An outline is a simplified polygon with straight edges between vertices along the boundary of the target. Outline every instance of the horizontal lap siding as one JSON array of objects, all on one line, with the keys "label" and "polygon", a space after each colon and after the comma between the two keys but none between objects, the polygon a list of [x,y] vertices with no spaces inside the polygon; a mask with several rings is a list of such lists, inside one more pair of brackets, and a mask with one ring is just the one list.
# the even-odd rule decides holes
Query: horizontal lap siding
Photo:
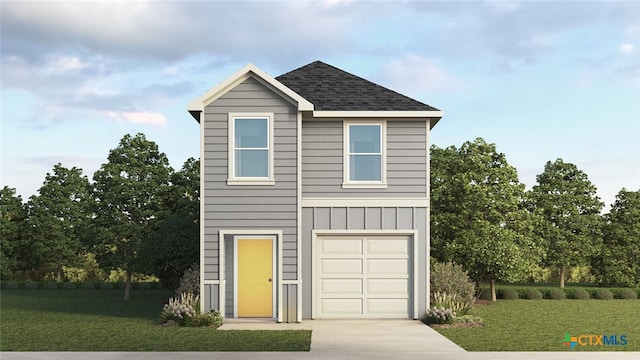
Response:
[{"label": "horizontal lap siding", "polygon": [[[205,280],[219,279],[218,261],[219,253],[218,231],[222,229],[275,230],[283,230],[283,276],[285,280],[297,279],[296,219],[297,203],[297,137],[297,108],[254,78],[250,77],[205,108],[204,119],[204,172],[203,176],[204,194]],[[228,113],[250,113],[274,113],[274,166],[275,186],[228,186],[226,182],[228,177]]]},{"label": "horizontal lap siding", "polygon": [[393,120],[387,122],[387,177],[388,189],[342,189],[343,175],[343,121],[304,121],[302,131],[302,167],[303,197],[426,197],[426,167],[427,141],[426,137],[427,127],[426,121],[401,121]]}]

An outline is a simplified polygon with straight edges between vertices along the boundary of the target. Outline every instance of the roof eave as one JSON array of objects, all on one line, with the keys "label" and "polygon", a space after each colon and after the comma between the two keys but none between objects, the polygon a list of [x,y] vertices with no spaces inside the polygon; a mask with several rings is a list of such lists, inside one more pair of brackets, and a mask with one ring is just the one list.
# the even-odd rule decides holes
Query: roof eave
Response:
[{"label": "roof eave", "polygon": [[195,119],[199,121],[199,113],[204,111],[205,107],[223,95],[236,85],[245,80],[253,73],[267,83],[282,93],[296,102],[298,106],[298,111],[314,111],[314,106],[310,102],[271,76],[254,65],[249,63],[214,87],[192,101],[187,105],[187,109]]}]

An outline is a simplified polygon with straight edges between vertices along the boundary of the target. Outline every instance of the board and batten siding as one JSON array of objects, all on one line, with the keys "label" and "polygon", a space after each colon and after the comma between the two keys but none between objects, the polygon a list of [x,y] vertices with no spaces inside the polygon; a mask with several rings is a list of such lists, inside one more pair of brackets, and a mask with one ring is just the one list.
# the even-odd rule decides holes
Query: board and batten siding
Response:
[{"label": "board and batten siding", "polygon": [[302,186],[303,197],[407,197],[426,198],[427,136],[427,121],[395,120],[387,121],[387,177],[388,189],[343,189],[343,121],[310,120],[305,122],[303,118],[302,133]]},{"label": "board and batten siding", "polygon": [[[255,78],[250,77],[204,108],[204,172],[202,178],[204,185],[203,199],[204,203],[204,280],[219,280],[219,230],[234,229],[279,230],[283,231],[283,260],[282,267],[284,280],[294,280],[298,279],[297,268],[297,130],[297,107]],[[274,113],[274,172],[275,186],[259,186],[227,185],[228,173],[228,113],[253,113]]]},{"label": "board and batten siding", "polygon": [[[302,259],[302,282],[308,286],[302,286],[302,318],[307,319],[311,318],[312,312],[312,286],[319,286],[313,283],[313,274],[312,265],[314,253],[312,246],[312,231],[331,230],[345,230],[356,235],[360,229],[364,235],[368,231],[378,231],[374,234],[384,236],[384,232],[378,230],[417,230],[417,239],[413,239],[417,244],[417,274],[411,276],[416,276],[418,285],[417,294],[418,302],[417,306],[418,314],[409,314],[415,318],[420,316],[427,310],[428,278],[428,233],[429,229],[428,218],[428,209],[424,207],[340,207],[303,207],[302,212],[302,247],[301,251]],[[413,309],[413,304],[409,307]]]}]

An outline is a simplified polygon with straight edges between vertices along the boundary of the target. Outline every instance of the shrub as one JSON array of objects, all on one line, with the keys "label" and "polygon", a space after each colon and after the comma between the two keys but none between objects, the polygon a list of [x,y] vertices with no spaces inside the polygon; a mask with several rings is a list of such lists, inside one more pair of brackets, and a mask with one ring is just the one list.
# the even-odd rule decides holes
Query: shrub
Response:
[{"label": "shrub", "polygon": [[137,287],[138,290],[150,290],[151,288],[151,284],[148,282],[142,282],[144,283],[139,283]]},{"label": "shrub", "polygon": [[461,298],[459,295],[439,292],[432,293],[433,300],[432,307],[439,308],[443,308],[452,310],[455,316],[462,316],[467,314],[472,308],[472,304],[465,299]]},{"label": "shrub", "polygon": [[166,325],[172,325],[196,327],[201,327],[205,326],[217,328],[223,324],[223,318],[220,312],[216,310],[212,310],[204,314],[199,314],[199,297],[190,293],[183,293],[178,297],[169,298],[169,303],[164,306],[160,316],[160,323]]},{"label": "shrub", "polygon": [[76,288],[75,284],[70,282],[67,282],[66,284],[65,282],[62,288],[64,290],[75,290]]},{"label": "shrub", "polygon": [[637,299],[637,294],[633,289],[625,288],[623,289],[621,289],[617,297],[620,299]]},{"label": "shrub", "polygon": [[479,288],[477,297],[481,300],[491,301],[491,293],[489,289],[480,289]]},{"label": "shrub", "polygon": [[24,289],[25,290],[37,290],[38,288],[38,284],[33,282],[29,282],[25,284]]},{"label": "shrub", "polygon": [[613,299],[613,294],[610,290],[606,289],[597,289],[595,292],[594,297],[595,299],[608,300]]},{"label": "shrub", "polygon": [[183,293],[190,293],[195,295],[199,295],[200,287],[200,275],[198,266],[194,264],[191,268],[187,269],[180,280],[178,289],[176,289],[176,295],[179,295]]},{"label": "shrub", "polygon": [[475,292],[475,285],[468,276],[468,273],[459,265],[449,262],[447,263],[436,263],[432,265],[430,277],[430,284],[432,293],[438,292],[443,293],[454,294],[472,303]]},{"label": "shrub", "polygon": [[422,322],[428,325],[433,324],[449,324],[453,323],[455,316],[451,309],[439,308],[432,307],[424,314],[422,318]]},{"label": "shrub", "polygon": [[14,282],[7,282],[5,286],[5,290],[18,290],[19,288],[18,283]]},{"label": "shrub", "polygon": [[543,295],[541,291],[536,289],[528,289],[525,294],[525,299],[530,299],[535,300],[544,298],[543,297]]},{"label": "shrub", "polygon": [[99,289],[102,290],[114,290],[114,284],[110,282],[99,283]]},{"label": "shrub", "polygon": [[572,297],[574,299],[578,299],[583,300],[590,299],[590,294],[587,290],[583,289],[577,289],[573,292]]},{"label": "shrub", "polygon": [[502,294],[502,298],[506,300],[514,300],[519,298],[518,292],[516,290],[510,289],[505,289]]},{"label": "shrub", "polygon": [[566,298],[566,294],[564,290],[560,289],[551,289],[549,293],[549,299],[558,300],[562,300]]},{"label": "shrub", "polygon": [[58,287],[57,283],[53,282],[47,282],[43,284],[43,289],[48,290],[57,290],[58,288]]},{"label": "shrub", "polygon": [[216,328],[220,327],[223,323],[223,318],[220,312],[216,310],[212,310],[204,314],[196,314],[196,316],[189,318],[185,321],[185,326],[200,327],[212,327]]},{"label": "shrub", "polygon": [[80,289],[85,290],[95,290],[95,284],[91,282],[85,282],[80,285]]}]

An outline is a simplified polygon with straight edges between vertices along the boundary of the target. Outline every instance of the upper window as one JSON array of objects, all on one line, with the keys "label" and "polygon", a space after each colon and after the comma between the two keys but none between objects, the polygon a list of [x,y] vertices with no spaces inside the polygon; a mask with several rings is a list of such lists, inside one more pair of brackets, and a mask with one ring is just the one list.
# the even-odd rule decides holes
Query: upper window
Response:
[{"label": "upper window", "polygon": [[386,145],[385,122],[380,122],[354,123],[345,122],[344,150],[344,180],[343,187],[386,187],[386,158],[385,149]]},{"label": "upper window", "polygon": [[229,165],[229,175],[228,184],[234,184],[247,185],[254,184],[258,185],[273,184],[273,154],[272,115],[258,115],[244,116],[230,114]]}]

